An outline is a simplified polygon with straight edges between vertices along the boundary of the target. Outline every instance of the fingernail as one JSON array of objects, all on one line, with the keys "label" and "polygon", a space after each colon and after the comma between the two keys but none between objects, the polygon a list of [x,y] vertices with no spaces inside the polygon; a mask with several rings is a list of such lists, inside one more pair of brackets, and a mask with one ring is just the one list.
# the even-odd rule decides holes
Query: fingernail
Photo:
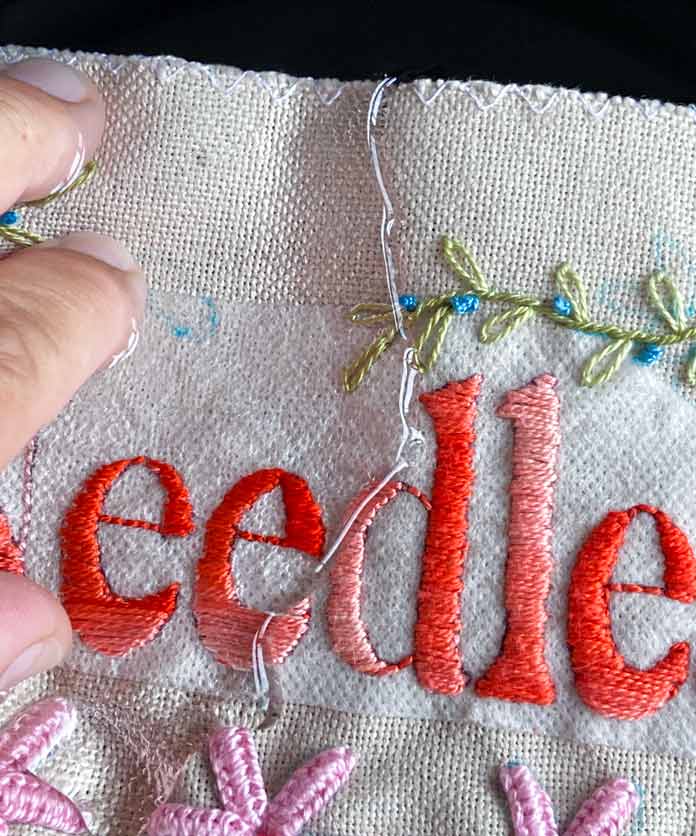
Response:
[{"label": "fingernail", "polygon": [[49,638],[27,647],[0,675],[0,691],[7,691],[25,679],[54,667],[62,661],[64,654],[64,647],[55,638]]},{"label": "fingernail", "polygon": [[97,233],[89,232],[78,232],[67,235],[62,238],[46,242],[41,245],[70,250],[91,256],[117,269],[128,272],[135,272],[140,270],[139,266],[125,246],[111,237]]},{"label": "fingernail", "polygon": [[76,232],[62,238],[44,242],[36,246],[43,248],[54,248],[70,250],[91,256],[114,268],[128,273],[129,288],[136,300],[136,313],[138,321],[142,321],[144,315],[147,293],[147,283],[140,267],[128,250],[123,244],[108,236],[91,232]]},{"label": "fingernail", "polygon": [[65,64],[47,59],[31,59],[9,65],[2,71],[4,75],[33,86],[54,97],[70,103],[77,103],[89,98],[93,90],[93,85],[85,74]]}]

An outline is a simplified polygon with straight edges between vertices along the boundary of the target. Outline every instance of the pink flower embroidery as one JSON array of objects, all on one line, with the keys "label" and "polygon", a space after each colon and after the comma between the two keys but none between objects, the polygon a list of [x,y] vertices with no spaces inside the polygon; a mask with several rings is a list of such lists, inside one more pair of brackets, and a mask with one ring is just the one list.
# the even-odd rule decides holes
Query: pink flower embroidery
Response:
[{"label": "pink flower embroidery", "polygon": [[36,703],[15,717],[7,724],[0,728],[0,836],[7,836],[9,824],[34,824],[66,834],[79,834],[87,832],[87,826],[77,806],[68,798],[49,784],[39,778],[31,771],[61,740],[72,732],[76,721],[75,709],[62,698],[49,698]]},{"label": "pink flower embroidery", "polygon": [[179,804],[166,804],[159,807],[149,820],[148,836],[297,836],[308,821],[328,804],[333,796],[346,781],[355,764],[354,756],[347,748],[339,747],[321,753],[295,772],[273,800],[268,801],[252,736],[246,728],[222,728],[213,735],[209,743],[211,765],[215,774],[223,810],[194,808]]},{"label": "pink flower embroidery", "polygon": [[[528,767],[514,762],[500,768],[500,779],[508,800],[515,836],[558,836],[559,832],[555,821],[551,799],[539,784]],[[586,800],[565,832],[563,836],[618,836],[640,805],[640,796],[635,785],[625,779],[615,779],[599,788],[590,798]]]}]

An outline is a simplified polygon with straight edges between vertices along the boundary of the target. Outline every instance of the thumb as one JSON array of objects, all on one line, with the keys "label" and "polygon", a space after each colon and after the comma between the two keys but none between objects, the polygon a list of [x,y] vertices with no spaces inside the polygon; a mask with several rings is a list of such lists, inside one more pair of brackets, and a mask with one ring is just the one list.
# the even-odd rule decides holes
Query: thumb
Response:
[{"label": "thumb", "polygon": [[69,652],[72,639],[71,626],[67,615],[59,603],[49,592],[25,577],[6,572],[0,572],[0,691],[6,691],[27,677],[47,670],[59,664]]}]

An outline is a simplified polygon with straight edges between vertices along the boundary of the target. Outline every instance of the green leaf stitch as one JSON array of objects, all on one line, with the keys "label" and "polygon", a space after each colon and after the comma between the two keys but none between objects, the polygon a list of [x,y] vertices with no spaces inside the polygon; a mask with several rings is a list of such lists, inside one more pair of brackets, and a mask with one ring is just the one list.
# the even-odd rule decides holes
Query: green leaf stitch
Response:
[{"label": "green leaf stitch", "polygon": [[[416,363],[423,373],[432,368],[438,360],[455,313],[471,313],[482,302],[496,303],[506,309],[486,317],[478,336],[482,343],[492,344],[506,338],[535,315],[564,328],[605,337],[609,341],[586,361],[581,374],[581,384],[591,387],[605,383],[613,377],[634,348],[649,355],[647,359],[636,357],[646,364],[659,358],[663,348],[687,344],[689,348],[685,362],[685,380],[696,386],[696,344],[696,323],[687,316],[683,297],[672,278],[658,271],[648,278],[646,293],[649,302],[664,322],[668,330],[663,332],[624,328],[617,324],[598,321],[591,317],[586,289],[582,281],[568,264],[561,264],[554,272],[555,283],[560,295],[552,303],[527,294],[494,290],[490,287],[473,256],[466,247],[452,238],[443,237],[443,255],[459,280],[458,287],[447,293],[422,299],[413,309],[401,310],[404,326],[412,338]],[[355,391],[382,355],[396,340],[397,332],[392,323],[393,316],[391,306],[377,303],[362,303],[352,309],[348,317],[351,322],[366,327],[385,326],[383,330],[344,371],[343,384],[346,391]],[[461,294],[473,294],[475,305],[461,308],[460,304],[470,302],[470,297],[461,298]]]}]

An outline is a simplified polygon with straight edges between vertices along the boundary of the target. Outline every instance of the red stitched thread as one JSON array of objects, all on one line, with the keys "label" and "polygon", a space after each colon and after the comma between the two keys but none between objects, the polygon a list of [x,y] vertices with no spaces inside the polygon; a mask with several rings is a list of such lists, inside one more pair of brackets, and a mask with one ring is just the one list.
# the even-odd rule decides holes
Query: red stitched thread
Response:
[{"label": "red stitched thread", "polygon": [[[390,675],[410,665],[413,659],[413,655],[408,655],[396,662],[390,663],[380,658],[376,653],[361,615],[361,605],[364,567],[366,554],[366,542],[369,530],[379,511],[387,505],[402,491],[416,497],[429,512],[432,507],[427,497],[416,488],[399,481],[392,481],[387,484],[362,510],[334,557],[330,575],[331,584],[327,604],[328,630],[333,649],[340,658],[358,671],[376,676]],[[346,515],[350,517],[354,510],[373,489],[375,485],[369,485],[353,502]]]},{"label": "red stitched thread", "polygon": [[[267,613],[245,606],[240,600],[236,590],[231,558],[237,538],[241,538],[299,550],[319,559],[323,551],[325,532],[320,510],[306,482],[300,477],[278,468],[257,471],[239,480],[228,492],[212,514],[207,525],[203,553],[198,563],[193,607],[202,642],[219,663],[242,670],[250,669],[252,661],[252,645],[254,637],[267,618]],[[263,640],[266,662],[271,665],[281,663],[293,650],[308,628],[310,616],[310,600],[304,599],[284,613],[273,618],[268,625]],[[260,497],[276,488],[281,487],[286,514],[284,536],[252,534],[239,528],[242,519]]]},{"label": "red stitched thread", "polygon": [[632,583],[606,583],[606,588],[609,592],[616,593],[624,592],[625,593],[641,593],[656,596],[664,596],[664,590],[660,587],[648,586]]},{"label": "red stitched thread", "polygon": [[118,656],[152,641],[174,613],[180,584],[174,583],[158,592],[139,598],[126,598],[113,593],[101,567],[101,554],[98,538],[98,524],[103,523],[131,526],[139,522],[101,513],[105,498],[117,479],[130,467],[142,465],[156,474],[167,495],[163,506],[161,523],[144,522],[140,526],[159,533],[163,536],[186,536],[194,530],[191,505],[182,478],[172,465],[140,456],[130,459],[117,461],[103,466],[88,478],[66,514],[60,535],[62,547],[62,599],[74,627],[89,647],[104,654]]},{"label": "red stitched thread", "polygon": [[438,390],[421,395],[420,399],[434,423],[437,445],[437,457],[432,490],[432,509],[429,514],[418,597],[418,612],[414,635],[414,666],[419,681],[424,687],[437,693],[456,695],[464,689],[468,680],[463,670],[460,651],[462,579],[468,547],[468,508],[475,475],[473,468],[474,423],[476,415],[476,402],[483,379],[479,374],[464,381],[450,383]]},{"label": "red stitched thread", "polygon": [[20,575],[24,575],[25,571],[23,555],[18,543],[14,539],[9,522],[5,514],[0,511],[0,571],[8,572]]},{"label": "red stitched thread", "polygon": [[663,659],[647,670],[642,670],[628,664],[614,643],[609,606],[612,590],[609,582],[629,525],[638,513],[648,513],[654,518],[664,558],[664,580],[663,595],[688,604],[696,600],[696,563],[687,537],[665,513],[651,506],[637,505],[625,511],[610,512],[591,532],[581,549],[572,572],[568,598],[568,643],[577,692],[587,705],[600,714],[619,719],[637,719],[657,711],[678,693],[688,676],[690,648],[687,642],[675,643]]},{"label": "red stitched thread", "polygon": [[140,528],[152,531],[159,532],[160,528],[159,524],[148,521],[126,518],[105,514],[98,514],[98,521],[101,523],[105,523],[118,525],[128,527]]},{"label": "red stitched thread", "polygon": [[553,565],[551,521],[557,472],[557,459],[560,442],[560,406],[556,391],[557,379],[544,373],[525,387],[509,392],[497,412],[498,416],[513,419],[514,435],[507,556],[505,587],[507,626],[500,653],[489,669],[476,683],[475,690],[479,696],[545,705],[555,701],[555,688],[545,656],[545,625],[548,617],[546,603],[550,589]]}]

